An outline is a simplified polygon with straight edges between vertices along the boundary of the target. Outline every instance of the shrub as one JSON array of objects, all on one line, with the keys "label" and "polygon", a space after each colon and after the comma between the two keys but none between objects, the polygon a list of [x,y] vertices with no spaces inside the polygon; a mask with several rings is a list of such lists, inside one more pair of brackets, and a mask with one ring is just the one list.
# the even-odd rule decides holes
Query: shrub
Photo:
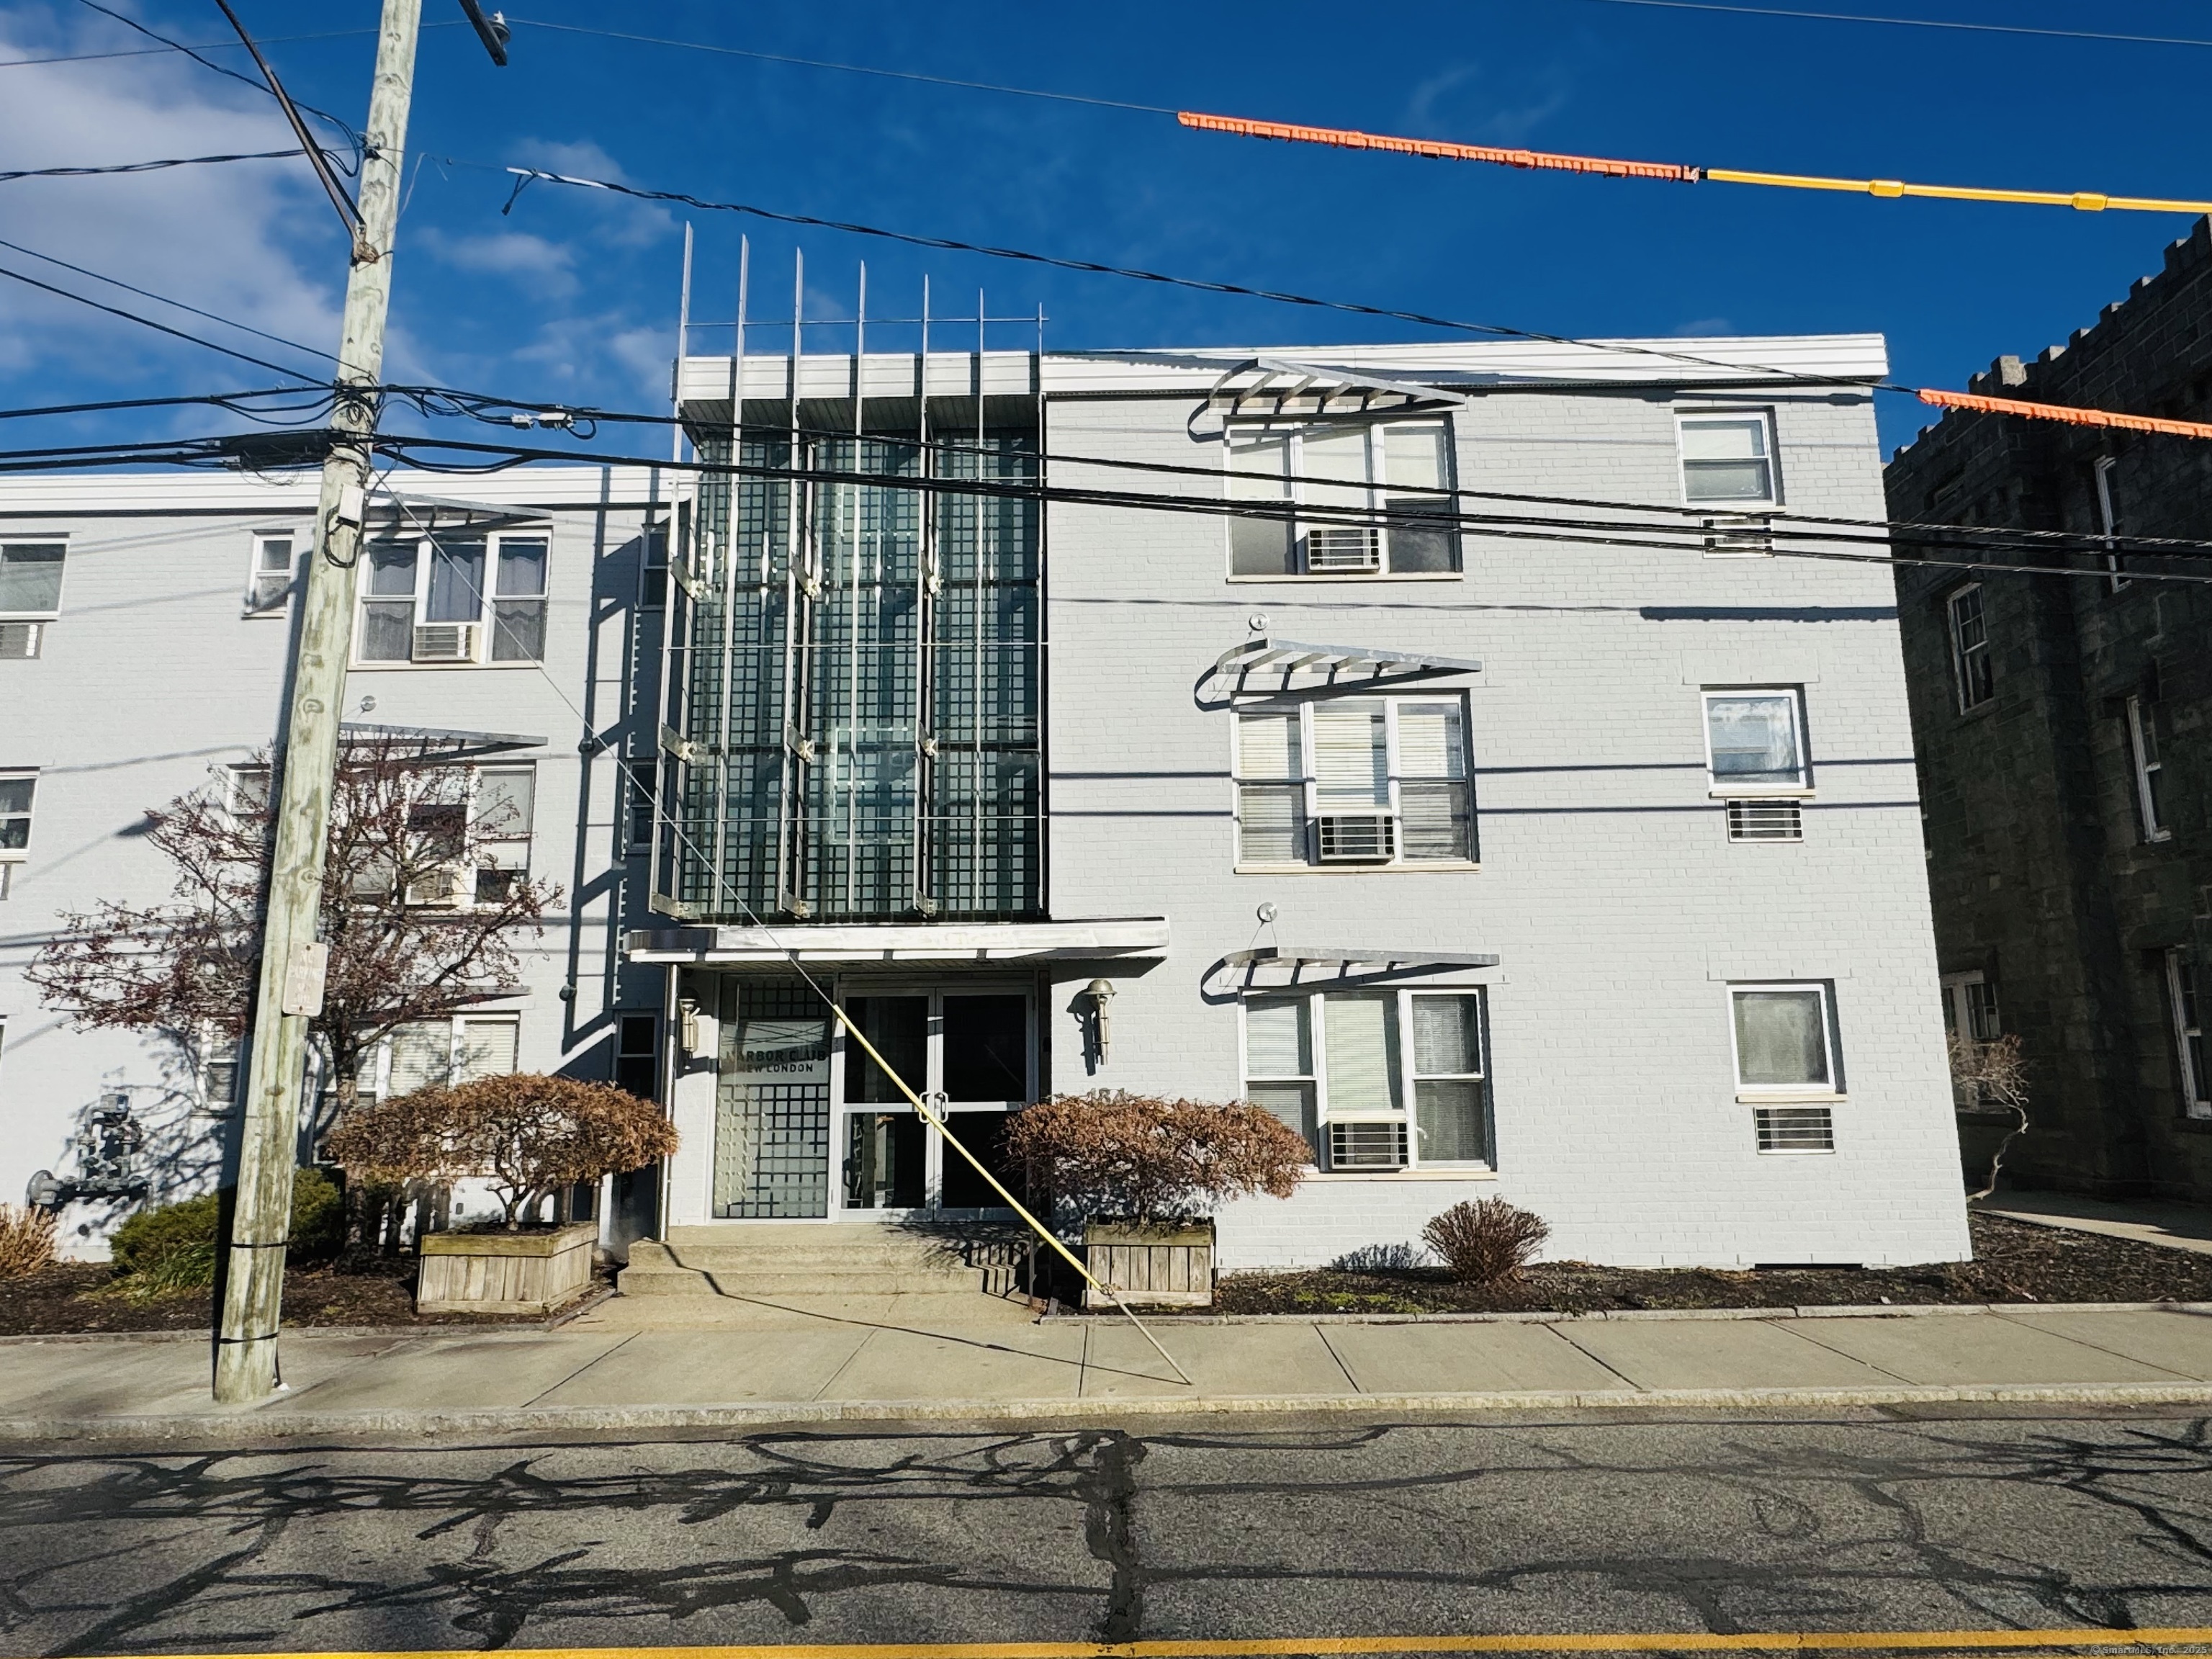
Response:
[{"label": "shrub", "polygon": [[0,1205],[0,1280],[27,1277],[51,1263],[54,1257],[56,1220],[54,1213],[48,1210]]},{"label": "shrub", "polygon": [[1276,1198],[1288,1198],[1312,1157],[1306,1141],[1274,1115],[1258,1107],[1152,1097],[1115,1091],[1050,1099],[1012,1115],[1006,1133],[1007,1150],[1030,1170],[1033,1188],[1042,1188],[1086,1215],[1157,1223],[1181,1218],[1224,1198],[1263,1191]]},{"label": "shrub", "polygon": [[1443,1258],[1455,1279],[1475,1285],[1494,1285],[1517,1279],[1550,1235],[1547,1222],[1498,1197],[1458,1203],[1432,1218],[1424,1229],[1423,1240]]},{"label": "shrub", "polygon": [[325,1139],[325,1152],[356,1179],[374,1182],[484,1177],[502,1204],[508,1229],[547,1194],[575,1182],[643,1167],[677,1151],[678,1133],[654,1104],[611,1085],[547,1074],[517,1073],[425,1089],[353,1110]]},{"label": "shrub", "polygon": [[[120,1224],[111,1240],[115,1273],[137,1295],[156,1295],[210,1286],[214,1283],[222,1201],[219,1194],[210,1194],[137,1212]],[[317,1169],[301,1169],[295,1176],[288,1260],[300,1261],[328,1258],[343,1244],[344,1224],[340,1191],[326,1173]]]}]

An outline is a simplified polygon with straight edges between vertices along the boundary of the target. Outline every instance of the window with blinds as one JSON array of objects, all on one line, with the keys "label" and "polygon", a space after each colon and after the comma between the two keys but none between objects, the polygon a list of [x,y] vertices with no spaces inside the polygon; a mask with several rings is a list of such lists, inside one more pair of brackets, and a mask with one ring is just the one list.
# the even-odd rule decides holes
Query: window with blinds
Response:
[{"label": "window with blinds", "polygon": [[1249,867],[1472,862],[1475,855],[1464,703],[1462,699],[1359,697],[1309,701],[1297,707],[1240,712],[1235,718],[1233,763],[1237,805],[1237,863]]},{"label": "window with blinds", "polygon": [[519,1067],[519,1018],[514,1015],[483,1015],[407,1023],[396,1028],[363,1058],[356,1081],[362,1100],[391,1098],[428,1087],[440,1087],[516,1073]]},{"label": "window with blinds", "polygon": [[1489,1167],[1490,1114],[1482,991],[1471,988],[1446,991],[1389,990],[1254,996],[1243,1006],[1245,1098],[1282,1119],[1313,1147],[1316,1163],[1331,1170],[1376,1172],[1420,1167]]},{"label": "window with blinds", "polygon": [[1452,488],[1450,428],[1445,422],[1433,420],[1231,427],[1225,442],[1230,520],[1230,568],[1232,579],[1291,576],[1331,579],[1453,574],[1462,568]]}]

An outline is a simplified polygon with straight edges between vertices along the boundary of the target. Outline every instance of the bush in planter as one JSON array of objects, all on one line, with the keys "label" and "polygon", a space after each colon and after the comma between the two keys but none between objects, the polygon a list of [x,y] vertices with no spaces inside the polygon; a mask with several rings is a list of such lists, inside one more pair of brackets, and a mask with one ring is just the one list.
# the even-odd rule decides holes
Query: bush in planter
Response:
[{"label": "bush in planter", "polygon": [[678,1133],[654,1104],[608,1085],[547,1074],[518,1073],[421,1090],[354,1110],[325,1139],[325,1152],[356,1178],[376,1182],[484,1177],[503,1206],[506,1227],[510,1231],[549,1194],[569,1185],[643,1167],[677,1151]]},{"label": "bush in planter", "polygon": [[1304,1139],[1268,1111],[1249,1105],[1162,1098],[1112,1091],[1051,1099],[1014,1114],[1006,1133],[1009,1154],[1029,1167],[1033,1190],[1044,1190],[1086,1217],[1157,1224],[1191,1217],[1224,1199],[1261,1191],[1279,1199],[1290,1196],[1313,1154]]},{"label": "bush in planter", "polygon": [[1492,1286],[1517,1279],[1550,1235],[1548,1223],[1498,1197],[1457,1203],[1432,1218],[1424,1230],[1424,1241],[1443,1258],[1455,1279],[1474,1285]]}]

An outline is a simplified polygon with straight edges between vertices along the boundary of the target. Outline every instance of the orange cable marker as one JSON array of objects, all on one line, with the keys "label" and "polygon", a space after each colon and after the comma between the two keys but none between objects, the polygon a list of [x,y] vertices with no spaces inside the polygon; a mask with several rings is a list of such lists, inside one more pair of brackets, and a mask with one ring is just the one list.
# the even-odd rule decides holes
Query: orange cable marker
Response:
[{"label": "orange cable marker", "polygon": [[2085,426],[2144,431],[2197,439],[2212,439],[2212,424],[1997,398],[1936,389],[1917,389],[1916,396],[1930,405],[2060,422]]},{"label": "orange cable marker", "polygon": [[1700,171],[1693,167],[1583,156],[1517,149],[1494,148],[1366,133],[1361,131],[1182,112],[1176,116],[1180,124],[1189,128],[1266,139],[1310,143],[1340,148],[1377,150],[1437,159],[1485,162],[1524,168],[1555,170],[1613,177],[1641,178],[1689,183],[1697,182]]}]

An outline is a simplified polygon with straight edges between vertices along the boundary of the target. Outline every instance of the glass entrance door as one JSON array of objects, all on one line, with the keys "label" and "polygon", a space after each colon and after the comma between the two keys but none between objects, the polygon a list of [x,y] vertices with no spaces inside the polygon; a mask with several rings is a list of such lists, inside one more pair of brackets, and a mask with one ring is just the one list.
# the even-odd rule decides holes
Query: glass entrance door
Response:
[{"label": "glass entrance door", "polygon": [[[955,1135],[1019,1197],[1019,1173],[1004,1156],[1006,1115],[1033,1099],[1036,1070],[1033,997],[1024,988],[911,989],[870,988],[843,997],[853,1021],[903,1080],[923,1093]],[[1004,1210],[1004,1202],[971,1164],[915,1112],[896,1085],[857,1042],[843,1038],[839,1049],[841,1122],[836,1139],[842,1158],[841,1207],[848,1210]]]}]

